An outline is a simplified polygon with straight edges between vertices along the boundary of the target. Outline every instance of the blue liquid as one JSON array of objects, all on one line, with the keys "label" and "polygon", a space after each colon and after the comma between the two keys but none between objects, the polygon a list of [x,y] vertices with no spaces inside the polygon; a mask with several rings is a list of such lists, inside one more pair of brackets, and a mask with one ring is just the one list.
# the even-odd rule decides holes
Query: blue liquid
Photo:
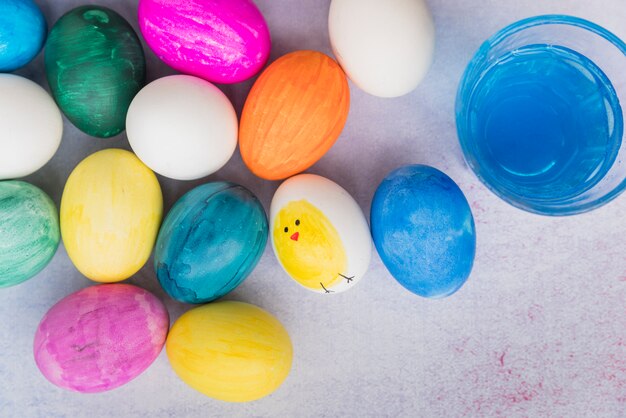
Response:
[{"label": "blue liquid", "polygon": [[542,203],[572,199],[590,189],[603,178],[614,162],[620,147],[623,130],[622,111],[614,88],[604,73],[588,58],[568,48],[540,44],[526,46],[505,55],[486,71],[472,93],[469,105],[471,144],[466,145],[472,149],[480,176],[498,192],[516,201]]}]

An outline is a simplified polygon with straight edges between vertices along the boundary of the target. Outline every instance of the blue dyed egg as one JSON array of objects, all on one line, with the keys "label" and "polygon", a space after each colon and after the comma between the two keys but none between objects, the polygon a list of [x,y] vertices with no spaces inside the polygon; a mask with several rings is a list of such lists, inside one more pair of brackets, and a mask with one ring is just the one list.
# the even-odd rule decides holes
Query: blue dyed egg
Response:
[{"label": "blue dyed egg", "polygon": [[194,188],[176,202],[162,224],[157,240],[155,254],[155,268],[159,282],[165,291],[173,298],[186,303],[205,303],[216,299],[228,293],[238,286],[251,272],[257,264],[264,250],[268,235],[268,223],[263,207],[255,196],[244,187],[232,183],[222,182],[212,182]]},{"label": "blue dyed egg", "polygon": [[0,72],[9,72],[17,69],[29,63],[39,52],[44,44],[47,32],[47,25],[44,17],[38,6],[31,0],[1,0],[0,5]]},{"label": "blue dyed egg", "polygon": [[468,202],[456,183],[445,174],[432,167],[421,165],[410,165],[393,170],[379,186],[373,199],[371,210],[371,226],[374,242],[381,259],[394,278],[408,290],[423,297],[438,298],[449,296],[458,290],[466,281],[471,271],[474,259],[476,241],[474,221]]}]

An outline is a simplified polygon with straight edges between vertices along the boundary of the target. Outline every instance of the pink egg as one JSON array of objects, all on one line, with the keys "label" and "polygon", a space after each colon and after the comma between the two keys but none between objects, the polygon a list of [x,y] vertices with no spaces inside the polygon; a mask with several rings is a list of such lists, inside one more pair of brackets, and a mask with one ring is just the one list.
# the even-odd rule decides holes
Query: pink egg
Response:
[{"label": "pink egg", "polygon": [[64,298],[51,308],[42,319],[36,332],[34,343],[34,354],[37,365],[44,376],[51,382],[60,387],[83,393],[91,393],[107,391],[125,384],[140,374],[154,361],[161,351],[165,341],[169,325],[168,313],[162,302],[149,292],[135,286],[124,284],[104,284],[83,289]]},{"label": "pink egg", "polygon": [[269,31],[263,16],[251,0],[140,0],[138,12],[140,29],[147,43],[160,59],[178,71],[197,76],[216,83],[236,83],[252,77],[263,67],[269,56],[271,44]]}]

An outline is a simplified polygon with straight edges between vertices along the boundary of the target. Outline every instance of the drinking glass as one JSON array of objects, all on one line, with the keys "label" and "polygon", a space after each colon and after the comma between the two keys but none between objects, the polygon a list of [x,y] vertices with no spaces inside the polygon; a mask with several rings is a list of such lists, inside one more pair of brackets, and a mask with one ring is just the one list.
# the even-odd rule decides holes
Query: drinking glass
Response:
[{"label": "drinking glass", "polygon": [[456,120],[459,139],[467,163],[482,182],[498,196],[518,208],[544,215],[570,215],[592,210],[610,201],[626,188],[626,148],[621,103],[626,103],[626,44],[615,35],[594,23],[576,17],[561,15],[546,15],[525,19],[509,25],[484,42],[469,64],[461,80],[456,99]]}]

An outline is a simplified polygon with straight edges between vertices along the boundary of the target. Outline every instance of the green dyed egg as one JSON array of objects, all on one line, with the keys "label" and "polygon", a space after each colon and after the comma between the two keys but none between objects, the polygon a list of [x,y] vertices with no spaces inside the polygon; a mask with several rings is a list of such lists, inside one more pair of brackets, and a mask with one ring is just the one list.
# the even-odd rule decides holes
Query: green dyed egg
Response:
[{"label": "green dyed egg", "polygon": [[125,121],[128,108],[133,98],[143,86],[145,79],[145,58],[139,39],[129,23],[113,10],[98,6],[81,6],[72,10],[60,18],[53,27],[46,42],[45,55],[46,74],[53,95],[59,106],[71,122],[81,130],[90,135],[103,138],[114,136],[125,129]]},{"label": "green dyed egg", "polygon": [[0,186],[0,288],[12,286],[27,280],[42,270],[54,256],[60,240],[58,213],[55,205],[45,192],[28,183],[20,181],[1,181]]}]

